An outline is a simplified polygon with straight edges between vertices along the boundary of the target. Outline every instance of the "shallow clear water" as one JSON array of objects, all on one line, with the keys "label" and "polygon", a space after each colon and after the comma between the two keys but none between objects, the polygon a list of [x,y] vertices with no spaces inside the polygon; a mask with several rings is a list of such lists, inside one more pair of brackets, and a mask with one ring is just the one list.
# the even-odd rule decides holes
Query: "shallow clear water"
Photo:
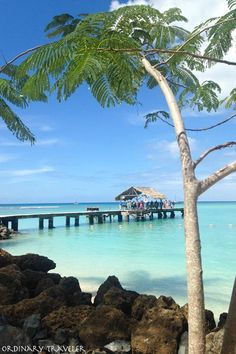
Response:
[{"label": "shallow clear water", "polygon": [[[178,213],[175,219],[158,220],[139,222],[132,221],[120,223],[116,221],[112,223],[96,224],[89,226],[86,218],[81,218],[79,227],[64,228],[65,218],[55,218],[55,229],[38,231],[38,219],[21,220],[19,224],[21,234],[11,240],[1,241],[1,247],[13,254],[17,255],[29,252],[48,256],[56,262],[57,266],[56,271],[63,275],[73,275],[79,278],[82,290],[95,292],[108,275],[116,274],[124,287],[143,293],[159,295],[163,294],[171,296],[181,305],[186,302],[186,281],[183,220]],[[202,242],[202,248],[206,302],[206,306],[218,314],[227,310],[235,274],[236,222],[236,202],[217,202],[213,203],[199,203],[198,207]],[[87,206],[99,206],[101,210],[118,209],[118,205],[113,203],[95,204],[71,204],[0,206],[0,214],[13,214],[46,212],[56,212],[86,210]]]}]

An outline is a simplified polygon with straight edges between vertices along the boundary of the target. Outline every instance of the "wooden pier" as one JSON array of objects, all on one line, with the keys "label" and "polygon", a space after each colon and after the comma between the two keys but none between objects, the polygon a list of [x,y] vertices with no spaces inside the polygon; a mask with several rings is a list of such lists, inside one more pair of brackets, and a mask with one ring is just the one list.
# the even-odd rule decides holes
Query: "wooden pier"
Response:
[{"label": "wooden pier", "polygon": [[9,228],[15,231],[19,231],[19,220],[24,219],[38,219],[38,223],[39,229],[44,229],[45,225],[45,221],[47,221],[48,229],[54,228],[54,218],[59,217],[65,217],[65,226],[70,228],[72,220],[75,227],[78,227],[80,223],[80,217],[87,217],[89,225],[93,225],[96,221],[100,225],[108,220],[110,223],[116,219],[118,222],[122,222],[123,220],[127,222],[132,218],[138,221],[143,221],[147,219],[153,220],[155,216],[159,219],[170,217],[170,218],[174,218],[176,212],[180,212],[182,217],[184,216],[184,208],[174,208],[172,209],[146,209],[116,210],[98,211],[100,210],[90,210],[78,212],[72,212],[46,213],[34,214],[0,215],[0,223]]}]

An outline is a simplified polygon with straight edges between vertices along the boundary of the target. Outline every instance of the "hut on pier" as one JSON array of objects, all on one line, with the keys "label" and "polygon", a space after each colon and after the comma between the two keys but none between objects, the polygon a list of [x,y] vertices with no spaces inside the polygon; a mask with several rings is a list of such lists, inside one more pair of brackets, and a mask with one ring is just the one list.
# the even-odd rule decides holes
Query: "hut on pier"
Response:
[{"label": "hut on pier", "polygon": [[120,194],[115,198],[115,200],[120,201],[125,201],[130,200],[134,198],[145,197],[155,199],[166,199],[166,196],[162,193],[158,191],[153,188],[147,187],[130,187],[130,188],[126,190]]}]

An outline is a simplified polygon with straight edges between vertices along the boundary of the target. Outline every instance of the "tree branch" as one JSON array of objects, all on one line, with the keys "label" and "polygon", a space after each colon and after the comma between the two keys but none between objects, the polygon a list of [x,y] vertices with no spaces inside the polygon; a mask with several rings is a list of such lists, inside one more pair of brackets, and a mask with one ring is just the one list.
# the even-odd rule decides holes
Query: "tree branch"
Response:
[{"label": "tree branch", "polygon": [[[159,63],[154,67],[165,64],[172,58],[172,56],[179,53],[180,54],[189,55],[189,56],[205,60],[210,60],[217,63],[222,63],[224,64],[236,66],[236,62],[224,60],[213,58],[199,54],[191,53],[187,51],[168,49],[160,49],[156,48],[145,50],[140,49],[142,48],[116,48],[118,49],[112,48],[97,48],[97,51],[107,51],[118,52],[137,53],[141,53],[141,52],[147,55],[151,53],[167,53],[174,54],[165,62]],[[0,68],[0,73],[3,72],[6,67],[14,62],[20,58],[40,48],[44,47],[48,45],[51,45],[51,43],[47,44],[45,44],[36,46],[28,49],[27,50],[20,53],[1,67]]]},{"label": "tree branch", "polygon": [[[102,52],[106,51],[117,52],[138,53],[143,53],[147,55],[149,54],[156,53],[169,53],[174,55],[177,54],[182,54],[201,59],[206,60],[213,61],[213,62],[236,66],[236,62],[232,61],[224,60],[210,57],[199,54],[189,52],[184,50],[164,49],[160,48],[148,49],[144,50],[141,48],[97,48],[97,51],[102,51]],[[165,62],[163,62],[155,65],[154,68],[157,68],[158,66],[166,64],[169,60],[169,59]]]},{"label": "tree branch", "polygon": [[177,86],[185,89],[187,88],[185,85],[177,83],[176,82],[169,79],[168,78],[167,76],[166,79],[168,82],[169,83]]},{"label": "tree branch", "polygon": [[193,167],[196,168],[196,166],[212,152],[218,150],[225,149],[223,148],[233,147],[231,146],[236,145],[236,141],[232,141],[230,142],[226,142],[226,143],[215,146],[207,150],[203,153],[200,156],[197,160],[193,161]]},{"label": "tree branch", "polygon": [[[206,27],[201,30],[200,30],[192,35],[188,40],[179,47],[179,50],[178,50],[169,57],[166,61],[156,65],[158,65],[158,66],[162,65],[166,65],[176,54],[181,53],[183,48],[193,39],[202,33],[205,32],[214,27],[222,24],[226,22],[236,21],[234,20],[236,19],[229,19],[216,23],[213,25]],[[209,59],[206,60],[208,60],[215,61],[211,59],[213,58]],[[231,65],[230,63],[229,65]]]},{"label": "tree branch", "polygon": [[16,56],[1,67],[0,68],[0,73],[3,72],[6,67],[14,62],[18,59],[38,49],[45,46],[49,45],[51,44],[46,44],[42,45],[39,45],[32,48],[28,49],[27,50],[20,53]]},{"label": "tree branch", "polygon": [[[181,54],[188,55],[195,58],[206,60],[214,62],[219,63],[230,65],[236,65],[236,62],[229,61],[220,59],[218,59],[203,55],[189,52],[184,50],[165,50],[162,52],[167,53],[173,53],[173,55],[166,61],[156,65],[156,67],[167,64],[171,58],[177,54]],[[159,52],[161,52],[160,48],[155,51]],[[151,50],[147,50],[150,52]],[[154,53],[154,50],[152,50],[153,51]]]},{"label": "tree branch", "polygon": [[[236,117],[236,114],[233,114],[233,115],[226,119],[215,124],[208,127],[202,128],[185,128],[186,131],[199,132],[210,130],[214,128],[224,124]],[[174,127],[175,126],[171,123],[160,117],[157,118],[159,119],[166,124],[172,127]]]},{"label": "tree branch", "polygon": [[236,172],[236,161],[233,162],[225,166],[206,178],[199,183],[199,195],[203,194],[203,193],[215,184],[230,174],[234,172]]}]

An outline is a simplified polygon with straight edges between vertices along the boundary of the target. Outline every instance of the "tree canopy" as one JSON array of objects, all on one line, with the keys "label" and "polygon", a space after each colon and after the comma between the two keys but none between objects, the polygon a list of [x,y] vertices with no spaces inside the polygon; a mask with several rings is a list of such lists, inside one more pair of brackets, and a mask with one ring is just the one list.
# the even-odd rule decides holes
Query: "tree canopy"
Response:
[{"label": "tree canopy", "polygon": [[[79,16],[77,19],[67,14],[56,16],[46,28],[50,37],[61,36],[58,40],[50,44],[43,46],[33,53],[19,66],[18,73],[19,77],[31,74],[22,89],[23,93],[31,99],[36,99],[42,94],[56,91],[58,100],[66,100],[81,84],[88,84],[93,95],[104,108],[124,102],[134,105],[137,101],[137,92],[143,84],[151,89],[158,83],[146,73],[140,60],[143,56],[165,76],[178,101],[180,108],[187,105],[198,110],[217,110],[222,101],[219,96],[221,90],[218,84],[212,81],[199,82],[195,73],[199,71],[203,72],[206,68],[222,60],[232,46],[233,40],[232,33],[235,28],[236,18],[236,10],[234,1],[228,1],[231,8],[227,14],[218,18],[210,19],[190,32],[175,23],[188,21],[178,8],[172,8],[162,13],[152,7],[141,5],[123,7],[112,12],[99,13]],[[235,89],[225,102],[228,108],[235,103]],[[202,54],[203,43],[206,48]]]},{"label": "tree canopy", "polygon": [[[202,72],[219,61],[233,66],[236,64],[223,59],[233,44],[233,33],[236,21],[236,0],[227,0],[229,8],[227,13],[217,18],[211,18],[197,27],[191,32],[176,24],[187,20],[178,8],[172,8],[162,13],[156,9],[149,6],[140,5],[122,7],[116,11],[92,14],[81,14],[76,17],[69,14],[62,14],[55,16],[45,29],[48,37],[57,40],[52,43],[27,50],[0,68],[0,115],[9,129],[21,140],[29,140],[34,143],[34,136],[12,109],[12,105],[22,108],[27,107],[28,103],[33,100],[46,101],[46,96],[56,90],[58,101],[68,99],[81,84],[88,84],[93,95],[102,106],[107,107],[122,103],[135,104],[137,100],[137,94],[141,86],[145,85],[152,90],[158,83],[145,71],[140,59],[146,57],[152,65],[157,67],[167,80],[177,99],[180,108],[188,106],[194,109],[211,111],[216,110],[222,103],[227,108],[236,108],[236,88],[232,90],[229,96],[222,100],[219,95],[221,90],[218,84],[212,81],[199,82],[197,78],[197,71]],[[159,111],[147,116],[147,124],[160,118],[165,120],[169,117],[168,112]],[[15,60],[31,52],[26,60],[18,67],[13,64]]]}]

